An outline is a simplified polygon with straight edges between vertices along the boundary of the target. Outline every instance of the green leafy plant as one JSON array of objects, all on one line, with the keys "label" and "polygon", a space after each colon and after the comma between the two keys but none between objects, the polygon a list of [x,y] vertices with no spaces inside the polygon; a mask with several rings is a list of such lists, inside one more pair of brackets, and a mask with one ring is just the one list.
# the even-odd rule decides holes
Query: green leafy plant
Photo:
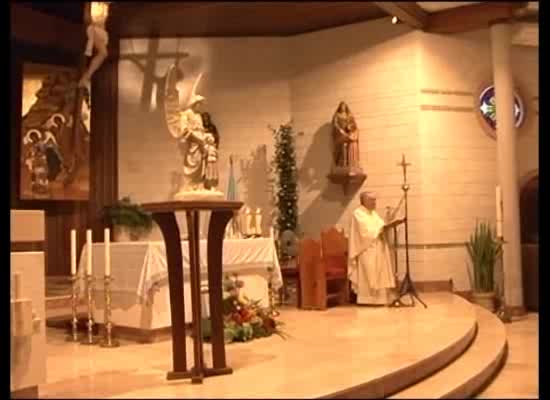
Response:
[{"label": "green leafy plant", "polygon": [[473,288],[477,292],[489,292],[493,291],[495,286],[494,275],[495,265],[502,251],[502,244],[497,238],[489,223],[480,222],[476,224],[475,230],[471,235],[467,247],[472,266],[472,272],[468,267],[468,275]]},{"label": "green leafy plant", "polygon": [[129,197],[125,197],[113,205],[106,207],[105,214],[106,218],[111,221],[113,225],[127,228],[132,236],[139,236],[142,234],[150,232],[153,226],[153,220],[151,215],[144,210],[137,204],[133,203]]}]

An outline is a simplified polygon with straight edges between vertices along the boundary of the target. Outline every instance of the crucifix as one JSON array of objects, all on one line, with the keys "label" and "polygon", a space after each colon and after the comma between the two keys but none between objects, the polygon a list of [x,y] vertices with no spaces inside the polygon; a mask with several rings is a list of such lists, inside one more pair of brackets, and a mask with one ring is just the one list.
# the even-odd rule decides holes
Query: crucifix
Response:
[{"label": "crucifix", "polygon": [[[403,180],[402,189],[404,193],[405,215],[404,221],[405,223],[405,245],[406,267],[406,272],[400,287],[398,298],[390,305],[393,307],[410,306],[414,306],[414,301],[415,297],[426,309],[426,304],[420,299],[414,287],[413,282],[410,276],[409,251],[408,232],[408,202],[407,193],[409,189],[409,185],[407,184],[406,175],[407,167],[412,164],[406,162],[405,156],[403,153],[401,162],[396,165],[401,166],[403,170]],[[408,294],[411,299],[411,304],[406,304],[401,301],[401,298]]]},{"label": "crucifix", "polygon": [[[404,182],[403,186],[405,186],[407,182],[406,179],[406,175],[407,167],[411,165],[411,164],[406,162],[405,156],[406,155],[402,154],[402,158],[401,162],[397,164],[397,165],[402,167],[403,171]],[[403,189],[406,190],[408,190],[408,186],[407,189]]]}]

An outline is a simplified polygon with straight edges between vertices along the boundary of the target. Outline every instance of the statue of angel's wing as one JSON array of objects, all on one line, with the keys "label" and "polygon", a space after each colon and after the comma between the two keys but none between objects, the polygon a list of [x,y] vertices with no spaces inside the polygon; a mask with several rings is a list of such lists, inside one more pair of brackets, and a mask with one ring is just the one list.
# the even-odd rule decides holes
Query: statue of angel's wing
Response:
[{"label": "statue of angel's wing", "polygon": [[180,121],[180,99],[179,92],[176,86],[179,81],[178,73],[178,69],[176,65],[171,65],[167,72],[164,93],[164,111],[167,127],[172,136],[177,137],[181,136]]},{"label": "statue of angel's wing", "polygon": [[191,91],[190,98],[192,98],[197,94],[196,91],[202,77],[203,73],[201,72],[198,76],[193,86]]}]

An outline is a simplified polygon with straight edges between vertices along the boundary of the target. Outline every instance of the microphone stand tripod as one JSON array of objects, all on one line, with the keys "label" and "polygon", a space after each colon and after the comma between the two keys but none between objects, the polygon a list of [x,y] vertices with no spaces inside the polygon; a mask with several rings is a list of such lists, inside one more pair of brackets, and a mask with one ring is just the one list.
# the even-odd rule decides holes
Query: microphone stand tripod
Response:
[{"label": "microphone stand tripod", "polygon": [[[402,189],[404,193],[405,215],[404,221],[405,225],[405,244],[406,266],[406,272],[400,287],[399,293],[399,297],[391,303],[390,307],[402,307],[406,306],[413,307],[415,304],[415,298],[426,308],[428,307],[419,297],[410,275],[409,254],[408,229],[408,202],[407,193],[409,189],[406,179],[406,168],[411,164],[405,162],[405,157],[403,154],[401,163],[396,165],[402,166],[403,170],[404,182],[402,186]],[[401,299],[408,294],[411,299],[411,304],[403,303]]]}]

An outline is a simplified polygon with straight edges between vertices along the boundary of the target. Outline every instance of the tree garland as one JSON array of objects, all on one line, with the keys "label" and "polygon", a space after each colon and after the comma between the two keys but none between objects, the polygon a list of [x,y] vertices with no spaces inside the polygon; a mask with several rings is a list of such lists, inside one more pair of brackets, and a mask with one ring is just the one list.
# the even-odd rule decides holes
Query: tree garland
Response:
[{"label": "tree garland", "polygon": [[290,122],[282,125],[277,129],[271,128],[275,142],[275,154],[272,164],[276,177],[275,181],[276,193],[275,203],[278,209],[277,226],[279,234],[287,230],[297,233],[298,229],[298,208],[297,175],[295,141],[295,137],[294,130]]}]

